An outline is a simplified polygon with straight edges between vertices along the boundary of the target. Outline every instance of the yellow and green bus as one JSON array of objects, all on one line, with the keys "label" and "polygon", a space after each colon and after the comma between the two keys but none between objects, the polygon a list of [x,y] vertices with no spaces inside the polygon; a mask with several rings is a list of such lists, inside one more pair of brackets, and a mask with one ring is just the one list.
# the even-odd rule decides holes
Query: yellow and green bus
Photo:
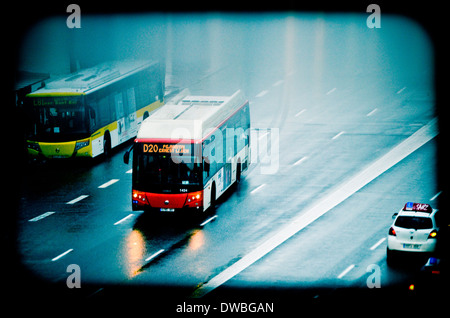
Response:
[{"label": "yellow and green bus", "polygon": [[164,101],[164,82],[165,74],[164,70],[158,62],[146,61],[121,61],[104,63],[88,69],[81,70],[48,83],[42,88],[26,96],[25,107],[28,118],[28,131],[27,144],[28,152],[32,157],[46,159],[85,157],[95,157],[103,154],[108,155],[111,149],[124,142],[136,136],[141,123],[154,110],[163,105]]}]

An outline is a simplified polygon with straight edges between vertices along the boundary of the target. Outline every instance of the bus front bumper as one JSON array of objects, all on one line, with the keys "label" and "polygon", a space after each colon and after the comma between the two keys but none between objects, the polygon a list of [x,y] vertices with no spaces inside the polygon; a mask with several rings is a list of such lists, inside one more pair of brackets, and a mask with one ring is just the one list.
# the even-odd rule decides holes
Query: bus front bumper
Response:
[{"label": "bus front bumper", "polygon": [[203,191],[175,194],[166,194],[152,193],[134,190],[132,192],[132,206],[133,210],[137,210],[156,209],[162,212],[175,212],[180,210],[193,209],[201,210],[203,206]]},{"label": "bus front bumper", "polygon": [[80,140],[67,142],[61,142],[55,143],[51,142],[39,142],[27,141],[27,146],[29,155],[33,157],[38,157],[48,159],[60,159],[76,157],[91,157],[92,153],[90,139],[84,139]]}]

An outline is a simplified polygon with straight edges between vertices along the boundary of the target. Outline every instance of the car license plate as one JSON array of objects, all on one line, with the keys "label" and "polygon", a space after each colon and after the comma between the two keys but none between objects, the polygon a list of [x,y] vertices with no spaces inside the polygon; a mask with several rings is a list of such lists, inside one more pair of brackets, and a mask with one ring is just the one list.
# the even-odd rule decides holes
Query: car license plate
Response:
[{"label": "car license plate", "polygon": [[175,212],[175,209],[171,208],[160,208],[160,211],[163,212]]},{"label": "car license plate", "polygon": [[421,245],[422,244],[403,244],[403,248],[414,249],[420,249]]}]

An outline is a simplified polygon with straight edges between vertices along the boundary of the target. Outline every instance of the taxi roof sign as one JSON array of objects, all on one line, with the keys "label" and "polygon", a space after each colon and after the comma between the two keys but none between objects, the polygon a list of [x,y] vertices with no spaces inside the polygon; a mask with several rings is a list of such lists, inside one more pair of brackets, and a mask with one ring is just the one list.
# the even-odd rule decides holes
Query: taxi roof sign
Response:
[{"label": "taxi roof sign", "polygon": [[406,211],[425,212],[431,213],[432,212],[432,208],[429,204],[419,203],[407,202],[404,207],[403,210]]}]

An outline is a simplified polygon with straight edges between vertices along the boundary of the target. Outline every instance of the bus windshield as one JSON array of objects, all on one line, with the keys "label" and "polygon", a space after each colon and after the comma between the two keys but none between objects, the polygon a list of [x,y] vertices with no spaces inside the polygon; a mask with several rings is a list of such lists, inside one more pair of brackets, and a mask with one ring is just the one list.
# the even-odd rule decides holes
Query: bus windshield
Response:
[{"label": "bus windshield", "polygon": [[[133,173],[134,171],[134,183],[137,189],[144,191],[153,191],[158,192],[164,190],[184,188],[188,189],[191,186],[196,186],[200,185],[201,175],[202,177],[201,163],[195,161],[196,157],[192,155],[191,151],[184,153],[180,151],[179,145],[170,145],[168,149],[166,145],[162,145],[154,144],[156,147],[155,151],[148,151],[149,148],[147,144],[139,146],[135,149]],[[192,149],[192,144],[181,146]],[[161,152],[157,150],[168,150]]]},{"label": "bus windshield", "polygon": [[84,106],[81,99],[77,96],[60,96],[56,97],[38,97],[30,98],[29,105],[32,109],[34,130],[32,133],[37,139],[53,141],[56,140],[64,140],[71,136],[84,134],[88,133],[85,107]]}]

